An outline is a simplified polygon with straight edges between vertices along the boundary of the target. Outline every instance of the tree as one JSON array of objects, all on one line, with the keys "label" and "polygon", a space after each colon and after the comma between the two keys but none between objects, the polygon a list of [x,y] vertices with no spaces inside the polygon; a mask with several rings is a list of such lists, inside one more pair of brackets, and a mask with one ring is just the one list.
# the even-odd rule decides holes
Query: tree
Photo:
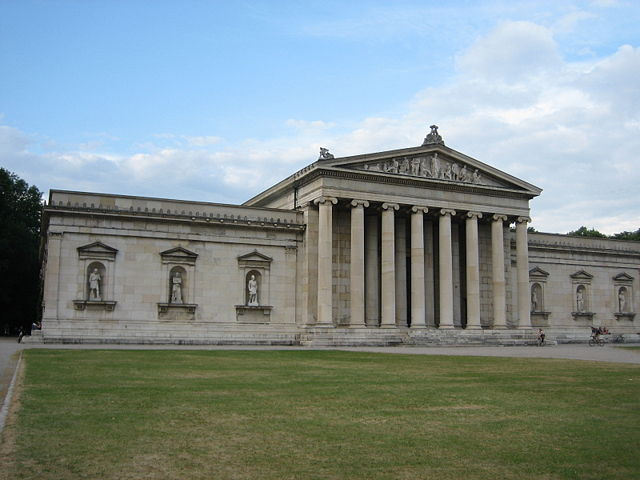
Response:
[{"label": "tree", "polygon": [[28,332],[30,324],[38,320],[39,312],[39,270],[40,265],[39,258],[40,226],[42,210],[41,192],[34,186],[30,186],[16,175],[0,167],[0,305],[1,317],[0,334],[15,333],[21,326]]},{"label": "tree", "polygon": [[575,231],[571,231],[566,235],[577,236],[589,237],[602,238],[608,238],[606,234],[601,233],[593,228],[588,229],[584,226],[582,226]]},{"label": "tree", "polygon": [[625,240],[640,241],[640,228],[634,232],[624,231],[619,233],[613,234],[611,238],[622,240]]}]

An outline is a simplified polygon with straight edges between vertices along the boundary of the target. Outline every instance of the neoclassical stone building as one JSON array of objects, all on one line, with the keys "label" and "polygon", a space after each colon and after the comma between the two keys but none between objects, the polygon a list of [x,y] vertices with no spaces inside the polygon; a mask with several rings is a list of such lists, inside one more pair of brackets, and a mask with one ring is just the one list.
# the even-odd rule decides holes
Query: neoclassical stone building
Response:
[{"label": "neoclassical stone building", "polygon": [[531,201],[542,189],[447,147],[434,126],[420,147],[336,158],[323,148],[318,160],[239,206],[53,190],[44,214],[43,311],[43,338],[45,342],[219,343],[257,343],[317,345],[481,343],[531,343],[539,326],[556,341],[579,341],[588,338],[591,326],[606,326],[629,337],[638,332],[637,316],[640,243],[527,232]]}]

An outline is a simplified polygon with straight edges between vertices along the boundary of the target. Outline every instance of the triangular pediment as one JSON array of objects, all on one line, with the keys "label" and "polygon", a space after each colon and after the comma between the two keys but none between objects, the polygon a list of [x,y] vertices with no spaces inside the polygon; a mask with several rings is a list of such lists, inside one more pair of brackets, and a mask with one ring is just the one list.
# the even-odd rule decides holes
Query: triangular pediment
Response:
[{"label": "triangular pediment", "polygon": [[613,280],[619,282],[631,282],[634,280],[633,276],[632,276],[625,272],[623,272],[613,277]]},{"label": "triangular pediment", "polygon": [[441,145],[429,145],[429,146],[363,155],[322,160],[317,163],[319,167],[355,171],[373,175],[384,175],[389,177],[408,178],[423,180],[429,182],[447,183],[503,189],[516,190],[536,195],[540,194],[541,189],[499,170],[445,146]]},{"label": "triangular pediment", "polygon": [[530,278],[536,278],[538,279],[543,278],[547,278],[549,275],[549,273],[537,266],[529,270],[529,274]]},{"label": "triangular pediment", "polygon": [[168,260],[179,261],[181,260],[186,261],[195,261],[196,257],[199,255],[182,247],[176,247],[159,253],[164,260]]},{"label": "triangular pediment", "polygon": [[90,244],[79,247],[76,249],[80,252],[103,253],[117,253],[118,250],[105,244],[101,242],[97,241]]},{"label": "triangular pediment", "polygon": [[569,276],[573,279],[576,280],[591,280],[594,276],[583,270],[581,270]]},{"label": "triangular pediment", "polygon": [[237,257],[239,262],[253,262],[257,261],[262,262],[271,262],[272,258],[259,252],[255,250],[251,252]]},{"label": "triangular pediment", "polygon": [[77,248],[80,258],[91,258],[114,259],[118,251],[118,250],[103,243],[99,241],[94,242]]}]

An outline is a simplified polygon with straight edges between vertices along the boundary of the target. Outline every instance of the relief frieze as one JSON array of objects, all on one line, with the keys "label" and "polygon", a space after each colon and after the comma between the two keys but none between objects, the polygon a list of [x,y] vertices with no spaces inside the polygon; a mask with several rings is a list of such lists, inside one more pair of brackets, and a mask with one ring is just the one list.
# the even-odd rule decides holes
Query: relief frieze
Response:
[{"label": "relief frieze", "polygon": [[381,161],[365,163],[355,168],[368,171],[404,175],[408,176],[460,182],[475,184],[491,185],[493,186],[500,185],[481,174],[478,169],[470,169],[466,165],[440,157],[437,152],[428,156],[406,157],[397,157]]}]

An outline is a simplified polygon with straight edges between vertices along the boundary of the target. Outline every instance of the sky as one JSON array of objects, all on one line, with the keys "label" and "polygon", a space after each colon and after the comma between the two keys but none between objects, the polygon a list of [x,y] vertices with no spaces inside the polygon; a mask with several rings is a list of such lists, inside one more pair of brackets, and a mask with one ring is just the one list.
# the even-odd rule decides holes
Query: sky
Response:
[{"label": "sky", "polygon": [[0,165],[44,192],[60,189],[239,204],[317,159],[320,146],[329,148],[336,157],[419,146],[434,123],[448,146],[544,189],[531,203],[532,225],[537,231],[566,233],[583,225],[609,234],[640,229],[640,2],[633,0],[341,1],[117,0],[0,0]]}]

